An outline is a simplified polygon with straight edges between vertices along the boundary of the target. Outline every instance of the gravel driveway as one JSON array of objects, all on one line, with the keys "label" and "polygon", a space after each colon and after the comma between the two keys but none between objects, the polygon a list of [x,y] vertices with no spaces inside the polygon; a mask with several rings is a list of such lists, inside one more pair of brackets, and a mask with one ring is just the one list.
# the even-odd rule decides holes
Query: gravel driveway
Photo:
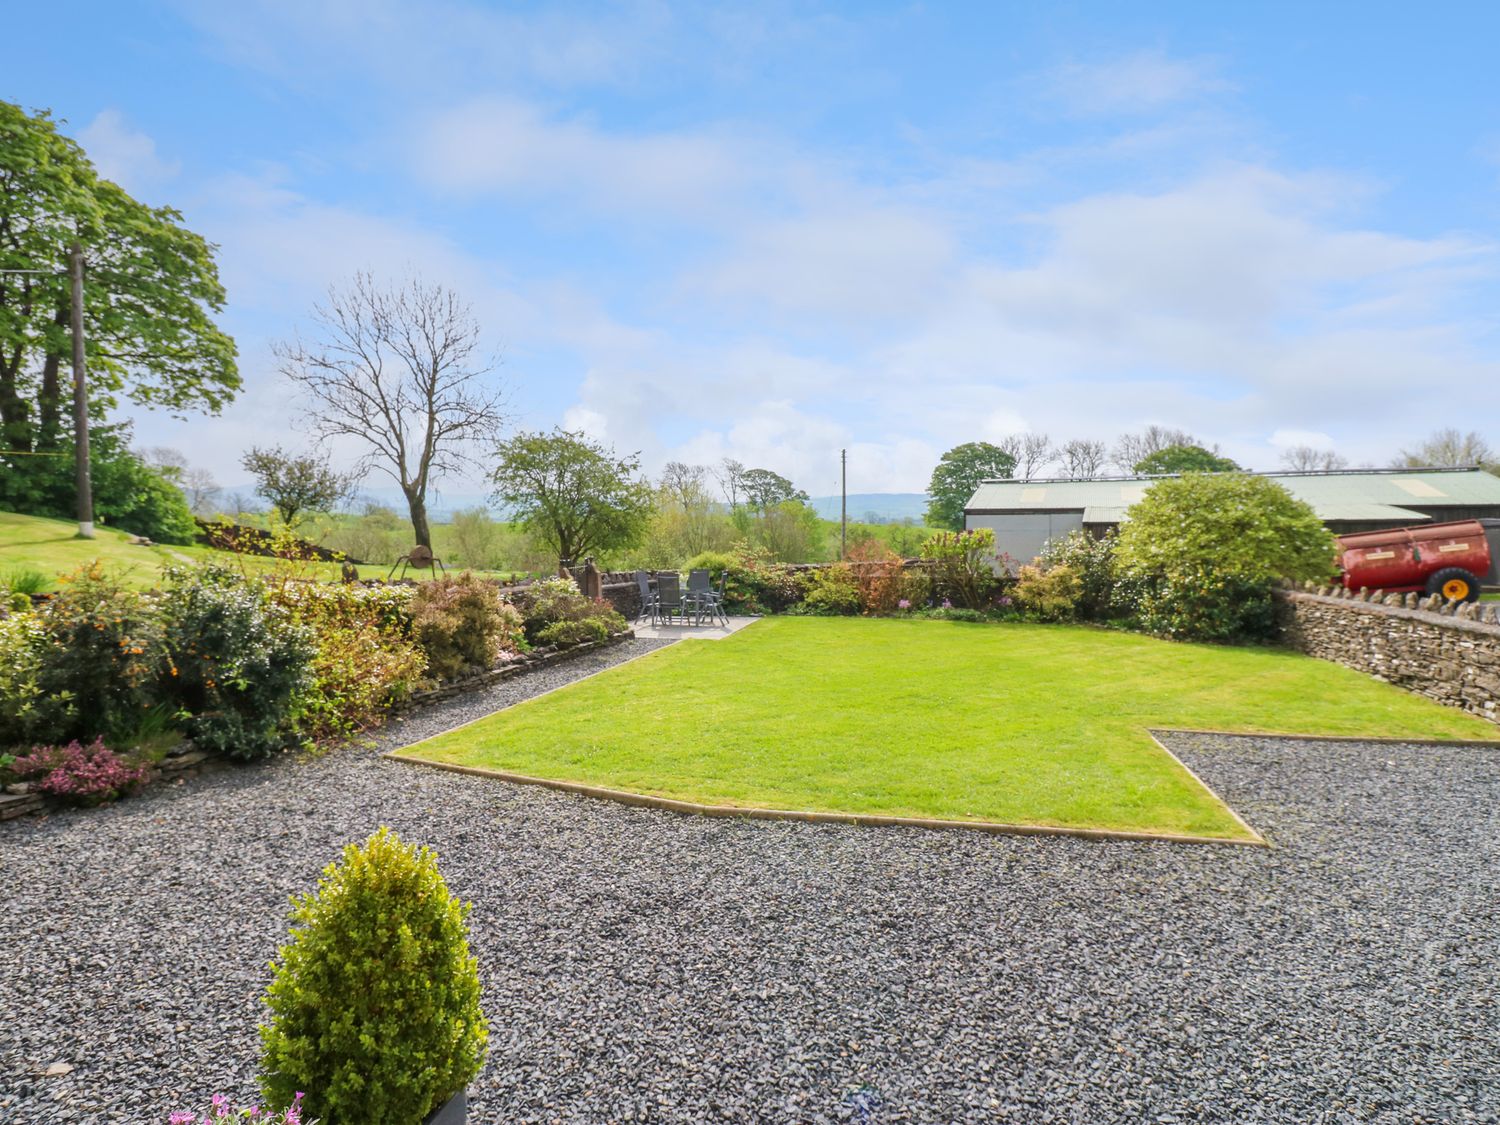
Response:
[{"label": "gravel driveway", "polygon": [[[387,762],[357,750],[214,775],[99,810],[0,824],[0,1122],[165,1121],[168,1113],[218,1089],[252,1097],[259,1003],[291,893],[307,889],[343,845],[383,823],[438,849],[449,884],[468,899],[493,1030],[491,1059],[475,1086],[471,1121],[1235,1122],[1496,1121],[1500,1116],[1500,751],[1174,736],[1171,746],[1277,846],[1275,851],[686,818]],[[391,737],[413,737],[639,651],[641,641],[407,720]],[[53,1062],[73,1067],[66,1075],[39,1076]]]}]

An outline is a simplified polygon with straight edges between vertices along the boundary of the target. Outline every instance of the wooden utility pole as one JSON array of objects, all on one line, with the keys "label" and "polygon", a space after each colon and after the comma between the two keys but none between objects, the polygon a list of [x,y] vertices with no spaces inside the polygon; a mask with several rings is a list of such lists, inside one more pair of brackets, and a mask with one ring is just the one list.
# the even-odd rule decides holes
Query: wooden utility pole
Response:
[{"label": "wooden utility pole", "polygon": [[841,560],[847,558],[847,449],[841,449],[841,549],[840,556]]},{"label": "wooden utility pole", "polygon": [[80,538],[90,539],[94,538],[94,528],[89,445],[89,429],[83,320],[83,254],[80,246],[76,243],[70,249],[69,268],[71,287],[71,319],[76,475],[78,534]]}]

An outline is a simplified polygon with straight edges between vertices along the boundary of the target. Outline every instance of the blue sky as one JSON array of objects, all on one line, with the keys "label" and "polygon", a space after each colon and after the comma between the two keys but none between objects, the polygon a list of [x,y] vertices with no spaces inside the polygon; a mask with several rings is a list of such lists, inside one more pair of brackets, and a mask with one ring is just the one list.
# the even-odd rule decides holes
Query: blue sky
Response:
[{"label": "blue sky", "polygon": [[465,293],[502,363],[518,426],[584,428],[657,466],[671,458],[710,463],[726,455],[782,472],[815,494],[836,490],[839,447],[849,447],[851,491],[918,491],[944,448],[1022,430],[1105,439],[1152,422],[1189,429],[1254,468],[1274,468],[1285,444],[1326,444],[1374,464],[1441,425],[1486,429],[1500,443],[1500,69],[1492,63],[1500,12],[1494,4],[498,4],[248,0],[234,4],[75,4],[67,36],[41,5],[11,11],[0,97],[61,115],[104,170],[146,201],[179,206],[190,225],[218,244],[247,389],[219,420],[137,416],[140,444],[171,444],[227,482],[243,480],[237,455],[251,444],[304,442],[268,345],[295,332],[324,289],[363,267],[392,278],[413,270]]}]

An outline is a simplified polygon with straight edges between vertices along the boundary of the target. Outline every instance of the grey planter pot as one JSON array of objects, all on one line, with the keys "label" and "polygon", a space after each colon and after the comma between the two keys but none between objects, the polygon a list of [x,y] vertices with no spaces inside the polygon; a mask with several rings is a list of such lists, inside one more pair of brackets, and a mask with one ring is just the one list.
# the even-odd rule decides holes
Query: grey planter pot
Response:
[{"label": "grey planter pot", "polygon": [[445,1103],[430,1114],[422,1125],[466,1125],[467,1117],[467,1090],[460,1090]]}]

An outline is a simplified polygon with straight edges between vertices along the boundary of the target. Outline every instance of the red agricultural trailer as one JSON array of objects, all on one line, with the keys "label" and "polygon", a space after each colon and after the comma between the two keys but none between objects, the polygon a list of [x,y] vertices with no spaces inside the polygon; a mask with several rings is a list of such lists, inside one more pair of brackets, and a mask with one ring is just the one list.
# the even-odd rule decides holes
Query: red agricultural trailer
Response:
[{"label": "red agricultural trailer", "polygon": [[1483,519],[1407,527],[1339,536],[1344,586],[1350,589],[1379,589],[1391,592],[1421,591],[1430,594],[1440,594],[1452,601],[1476,601],[1483,585],[1500,583],[1500,519]]}]

